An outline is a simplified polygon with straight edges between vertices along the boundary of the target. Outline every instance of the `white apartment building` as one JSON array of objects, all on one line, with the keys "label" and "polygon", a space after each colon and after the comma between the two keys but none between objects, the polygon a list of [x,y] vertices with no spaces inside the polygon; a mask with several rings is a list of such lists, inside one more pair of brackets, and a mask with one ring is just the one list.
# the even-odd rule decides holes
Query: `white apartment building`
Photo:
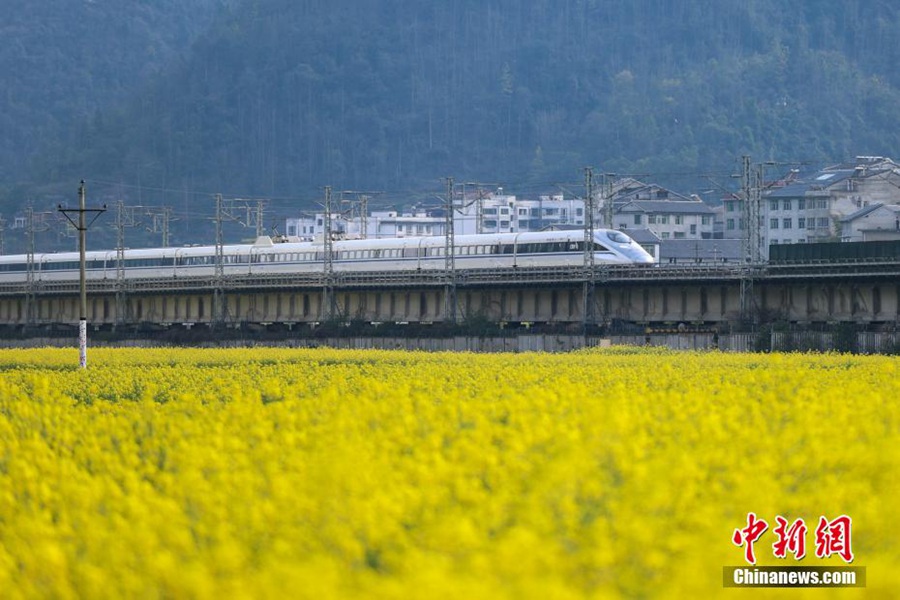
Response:
[{"label": "white apartment building", "polygon": [[[444,235],[445,221],[444,216],[435,216],[425,211],[419,211],[412,213],[401,213],[397,211],[373,211],[363,219],[358,216],[349,218],[337,213],[332,214],[332,230],[337,235],[346,239],[350,239]],[[308,216],[286,220],[286,235],[290,238],[298,238],[303,241],[321,239],[324,234],[324,213],[318,213],[312,216]]]},{"label": "white apartment building", "polygon": [[[454,233],[458,235],[536,231],[555,226],[584,226],[584,202],[580,199],[565,199],[562,195],[542,196],[537,200],[518,199],[515,195],[503,194],[502,189],[486,196],[465,198],[454,211]],[[332,214],[332,230],[345,238],[369,238],[444,235],[446,224],[443,208],[410,212],[390,211],[372,211],[364,220],[358,216],[347,218],[340,214]],[[324,232],[324,213],[319,214],[286,220],[285,230],[287,237],[307,240],[320,239]]]},{"label": "white apartment building", "polygon": [[631,229],[645,227],[658,236],[661,240],[676,239],[712,239],[715,220],[715,211],[704,202],[697,200],[634,200],[617,207],[614,217],[614,226],[619,229]]},{"label": "white apartment building", "polygon": [[900,204],[888,205],[877,203],[861,209],[841,219],[842,233],[841,241],[852,242],[887,241],[900,239]]},{"label": "white apartment building", "polygon": [[[585,223],[585,206],[582,198],[566,198],[562,195],[543,195],[536,199],[521,199],[503,192],[502,188],[492,193],[466,196],[454,209],[454,232],[458,235],[538,231],[555,227],[583,227]],[[616,229],[647,229],[661,239],[712,239],[716,212],[697,197],[688,198],[655,185],[648,185],[631,179],[612,188],[613,224]],[[446,225],[443,207],[411,212],[390,211],[372,212],[364,219],[358,216],[351,219],[338,214],[332,215],[332,230],[347,238],[361,238],[444,235]],[[289,238],[320,239],[324,232],[324,214],[286,220],[286,233]],[[597,193],[593,222],[597,228],[605,225],[603,191]]]},{"label": "white apartment building", "polygon": [[[900,167],[891,160],[881,157],[857,157],[855,161],[826,168],[810,176],[764,194],[760,211],[763,258],[768,258],[768,245],[840,240],[854,236],[844,236],[843,219],[853,214],[876,204],[888,205],[900,204]],[[726,201],[726,221],[729,214]]]},{"label": "white apartment building", "polygon": [[519,199],[515,196],[502,194],[502,189],[499,193],[464,203],[464,207],[459,211],[454,222],[455,230],[467,233],[499,233],[537,231],[556,226],[583,226],[585,221],[584,214],[584,203],[582,199],[565,199],[562,195],[540,196],[538,200]]},{"label": "white apartment building", "polygon": [[624,178],[613,183],[611,187],[613,208],[613,227],[617,229],[630,229],[647,228],[662,240],[677,239],[712,239],[715,222],[715,210],[695,196],[689,197],[677,193],[656,184],[646,184],[632,178]]}]

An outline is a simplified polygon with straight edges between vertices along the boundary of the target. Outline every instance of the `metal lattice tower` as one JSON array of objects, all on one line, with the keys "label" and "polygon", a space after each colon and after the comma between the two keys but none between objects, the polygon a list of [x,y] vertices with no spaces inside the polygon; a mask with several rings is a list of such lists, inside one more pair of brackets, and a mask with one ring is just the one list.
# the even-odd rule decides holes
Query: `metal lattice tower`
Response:
[{"label": "metal lattice tower", "polygon": [[585,207],[584,230],[584,266],[583,299],[582,303],[583,309],[583,328],[586,336],[590,326],[593,322],[593,312],[595,284],[595,258],[593,250],[594,224],[594,208],[593,171],[592,167],[585,167]]},{"label": "metal lattice tower", "polygon": [[757,171],[756,176],[758,181],[754,182],[754,174],[751,168],[751,157],[745,154],[742,159],[740,176],[743,226],[742,245],[742,252],[744,259],[743,274],[741,278],[740,295],[741,316],[744,321],[754,321],[756,316],[754,293],[754,272],[760,261],[760,213],[759,209],[761,189],[760,183],[761,177]]},{"label": "metal lattice tower", "polygon": [[321,317],[324,322],[334,320],[336,311],[334,292],[333,238],[332,223],[332,186],[325,186],[324,214],[323,221],[324,226],[323,245],[323,256],[324,274]]},{"label": "metal lattice tower", "polygon": [[26,324],[35,325],[37,318],[36,293],[37,282],[35,275],[35,234],[50,230],[45,218],[51,213],[44,212],[36,213],[30,204],[25,208],[25,222],[27,243],[26,248],[26,279],[25,306]]},{"label": "metal lattice tower", "polygon": [[125,278],[125,264],[124,249],[125,243],[124,234],[124,230],[126,223],[124,202],[118,200],[116,214],[117,241],[116,250],[116,320],[117,324],[122,324],[126,321]]},{"label": "metal lattice tower", "polygon": [[456,283],[455,260],[454,198],[454,181],[452,177],[447,177],[447,195],[445,203],[445,224],[444,255],[445,259],[444,272],[445,281],[444,292],[445,305],[444,309],[445,321],[452,323],[456,322]]},{"label": "metal lattice tower", "polygon": [[613,229],[614,208],[613,201],[613,182],[616,175],[612,173],[603,173],[604,215],[604,228]]},{"label": "metal lattice tower", "polygon": [[221,194],[216,194],[215,199],[216,205],[215,228],[216,238],[215,243],[214,284],[214,311],[213,318],[216,323],[224,323],[226,315],[225,297],[224,290],[224,254],[222,225],[223,215],[223,199]]}]

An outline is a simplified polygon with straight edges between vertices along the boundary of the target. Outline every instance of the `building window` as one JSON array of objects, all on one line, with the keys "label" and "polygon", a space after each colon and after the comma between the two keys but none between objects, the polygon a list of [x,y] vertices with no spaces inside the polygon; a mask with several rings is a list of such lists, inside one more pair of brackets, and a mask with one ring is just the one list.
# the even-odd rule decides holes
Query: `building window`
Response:
[{"label": "building window", "polygon": [[783,200],[782,205],[783,210],[784,210],[788,211],[792,209],[792,203],[790,199],[787,199]]},{"label": "building window", "polygon": [[584,212],[584,209],[582,208],[576,208],[576,217],[582,217]]},{"label": "building window", "polygon": [[662,232],[661,237],[661,239],[669,239],[670,235],[669,232]]},{"label": "building window", "polygon": [[657,219],[658,224],[668,224],[669,220],[669,216],[667,215],[659,215],[658,214]]},{"label": "building window", "polygon": [[730,218],[726,220],[726,229],[729,230],[734,230],[735,228],[735,220],[732,218]]},{"label": "building window", "polygon": [[798,229],[805,229],[806,227],[806,219],[803,217],[799,217],[798,220]]},{"label": "building window", "polygon": [[778,210],[779,204],[777,200],[771,200],[770,203],[770,211],[774,211]]},{"label": "building window", "polygon": [[806,209],[806,204],[805,199],[798,199],[798,210],[802,210],[801,211]]},{"label": "building window", "polygon": [[680,225],[683,224],[683,215],[677,215],[673,218],[675,218],[675,223],[676,225]]},{"label": "building window", "polygon": [[496,215],[497,213],[497,209],[495,208],[484,208],[482,212],[482,214],[487,215]]},{"label": "building window", "polygon": [[770,229],[778,229],[778,224],[779,226],[778,220],[777,218],[774,218],[770,219]]},{"label": "building window", "polygon": [[730,200],[729,201],[725,201],[725,211],[728,212],[734,212],[735,208],[735,202]]},{"label": "building window", "polygon": [[657,215],[652,214],[648,215],[648,224],[656,224],[656,216]]},{"label": "building window", "polygon": [[685,232],[681,231],[677,231],[679,232],[674,232],[674,238],[677,239],[681,239],[685,238]]},{"label": "building window", "polygon": [[819,217],[818,220],[818,228],[823,229],[827,229],[829,226],[829,219],[826,217]]},{"label": "building window", "polygon": [[817,208],[820,209],[827,209],[828,207],[828,203],[827,199],[818,199],[817,202]]},{"label": "building window", "polygon": [[782,226],[783,224],[783,229],[792,229],[792,219],[790,218],[784,218],[783,221]]},{"label": "building window", "polygon": [[710,225],[711,217],[708,215],[703,215],[701,218],[701,224],[705,226],[706,226]]},{"label": "building window", "polygon": [[634,214],[634,224],[637,225],[641,225],[642,221],[642,216],[639,214]]},{"label": "building window", "polygon": [[697,225],[695,224],[691,224],[690,227],[690,234],[692,235],[696,235],[697,231]]},{"label": "building window", "polygon": [[815,229],[815,218],[811,217],[806,220],[806,229]]}]

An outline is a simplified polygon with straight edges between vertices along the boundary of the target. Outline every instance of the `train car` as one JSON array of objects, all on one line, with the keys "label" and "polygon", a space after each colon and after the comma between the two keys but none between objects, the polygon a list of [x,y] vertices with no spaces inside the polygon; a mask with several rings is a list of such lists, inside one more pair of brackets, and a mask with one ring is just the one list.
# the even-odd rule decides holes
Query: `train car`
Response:
[{"label": "train car", "polygon": [[[454,262],[457,269],[578,266],[584,263],[584,232],[579,230],[454,236]],[[444,269],[446,262],[444,236],[334,241],[332,247],[332,266],[337,272],[414,271]],[[227,245],[222,247],[223,274],[227,276],[320,272],[324,269],[325,245],[321,242],[275,243],[269,238],[261,238],[253,244]],[[131,280],[187,277],[208,277],[216,274],[216,246],[193,246],[180,248],[128,249],[124,251],[124,277]],[[621,231],[598,229],[593,232],[592,248],[595,264],[652,264],[655,260],[642,247]],[[73,281],[79,278],[79,254],[73,252],[34,255],[32,274],[36,281]],[[116,279],[119,263],[117,251],[86,252],[86,277],[90,280]],[[0,256],[0,283],[26,282],[28,274],[27,255]]]}]

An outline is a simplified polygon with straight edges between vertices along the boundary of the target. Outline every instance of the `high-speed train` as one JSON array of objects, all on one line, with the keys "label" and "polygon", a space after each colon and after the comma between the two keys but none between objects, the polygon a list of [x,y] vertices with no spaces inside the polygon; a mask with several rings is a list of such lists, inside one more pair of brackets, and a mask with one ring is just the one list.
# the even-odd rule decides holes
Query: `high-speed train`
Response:
[{"label": "high-speed train", "polygon": [[[498,234],[460,235],[454,237],[454,264],[456,269],[573,266],[584,265],[584,232],[579,230]],[[445,268],[445,237],[437,236],[334,241],[332,245],[332,264],[334,272],[355,272],[441,270]],[[254,244],[224,245],[222,263],[224,276],[305,273],[321,272],[324,267],[325,247],[322,241],[273,243],[269,237],[261,237]],[[124,254],[124,277],[128,279],[149,279],[211,276],[215,274],[216,246],[192,246],[142,249],[125,249]],[[598,229],[593,232],[593,251],[595,264],[653,264],[654,258],[622,231]],[[77,252],[34,254],[32,272],[35,281],[66,281],[79,279],[80,260]],[[86,252],[86,279],[116,279],[119,264],[116,250]],[[28,275],[27,255],[0,256],[0,283],[26,282]]]}]

